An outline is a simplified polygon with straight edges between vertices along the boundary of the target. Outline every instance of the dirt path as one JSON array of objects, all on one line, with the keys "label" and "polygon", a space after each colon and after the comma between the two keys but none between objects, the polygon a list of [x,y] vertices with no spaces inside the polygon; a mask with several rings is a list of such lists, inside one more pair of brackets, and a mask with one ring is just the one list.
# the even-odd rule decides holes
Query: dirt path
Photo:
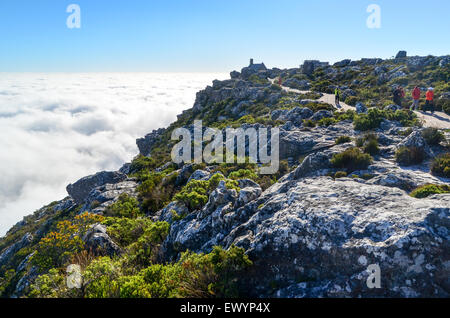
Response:
[{"label": "dirt path", "polygon": [[[429,113],[425,113],[421,111],[414,111],[423,122],[425,127],[432,127],[442,129],[450,129],[450,116],[445,113],[441,112],[436,112],[432,115]],[[324,95],[318,100],[321,102],[332,105],[336,107],[335,102],[335,97],[333,94],[321,93]],[[299,94],[304,94],[310,91],[303,91],[282,86],[283,90]],[[344,111],[351,109],[355,110],[355,108],[342,102],[337,108]]]}]

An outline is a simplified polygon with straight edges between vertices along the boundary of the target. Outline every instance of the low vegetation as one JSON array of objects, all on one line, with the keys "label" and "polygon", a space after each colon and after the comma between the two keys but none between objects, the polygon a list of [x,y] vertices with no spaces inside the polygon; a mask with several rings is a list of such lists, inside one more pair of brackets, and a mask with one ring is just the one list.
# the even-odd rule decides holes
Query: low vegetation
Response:
[{"label": "low vegetation", "polygon": [[439,194],[450,193],[450,186],[446,185],[427,184],[418,188],[411,192],[411,196],[418,199],[427,197],[435,194]]},{"label": "low vegetation", "polygon": [[47,274],[38,277],[32,287],[29,296],[37,298],[72,297],[95,298],[173,298],[177,297],[192,298],[229,298],[241,296],[240,292],[240,285],[246,271],[253,265],[243,249],[232,246],[228,251],[220,247],[215,247],[210,254],[196,254],[188,251],[182,254],[180,260],[172,264],[154,264],[139,270],[132,270],[124,265],[121,260],[107,257],[100,257],[91,262],[82,273],[84,283],[81,289],[67,290],[64,273],[55,269],[50,270]]},{"label": "low vegetation", "polygon": [[210,194],[218,185],[220,181],[225,181],[226,187],[229,189],[235,189],[238,193],[240,189],[238,185],[237,181],[225,178],[222,174],[218,173],[213,176],[208,180],[205,181],[201,180],[193,180],[188,183],[179,193],[175,195],[174,199],[185,204],[188,208],[192,211],[202,208],[207,202]]},{"label": "low vegetation", "polygon": [[395,156],[396,161],[401,165],[405,166],[409,166],[419,164],[423,162],[424,158],[424,154],[422,150],[416,147],[407,147],[403,146],[405,147],[401,147],[396,151]]},{"label": "low vegetation", "polygon": [[337,138],[335,142],[336,145],[343,144],[350,142],[352,141],[351,137],[347,136],[341,136]]},{"label": "low vegetation", "polygon": [[423,138],[424,138],[428,145],[437,145],[444,141],[445,141],[445,137],[443,133],[439,130],[436,128],[425,128],[424,130],[423,128],[422,134]]},{"label": "low vegetation", "polygon": [[442,155],[435,158],[432,162],[431,167],[431,171],[434,175],[447,178],[450,178],[450,153],[447,153]]},{"label": "low vegetation", "polygon": [[364,170],[368,168],[368,167],[372,162],[372,157],[368,154],[362,153],[359,148],[350,148],[341,153],[333,155],[331,161],[332,165],[336,168],[342,168],[349,172],[360,170]]}]

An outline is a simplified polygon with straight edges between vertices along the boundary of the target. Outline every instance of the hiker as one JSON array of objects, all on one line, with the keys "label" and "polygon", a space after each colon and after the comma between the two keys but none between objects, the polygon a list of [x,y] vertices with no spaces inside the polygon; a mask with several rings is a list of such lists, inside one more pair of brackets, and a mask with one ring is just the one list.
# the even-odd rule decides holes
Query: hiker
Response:
[{"label": "hiker", "polygon": [[393,100],[395,104],[401,107],[402,107],[402,98],[406,97],[405,96],[405,93],[402,87],[403,86],[398,86],[394,91],[393,96],[394,94],[394,96]]},{"label": "hiker", "polygon": [[279,76],[278,81],[278,85],[281,86],[282,86],[282,78],[283,77]]},{"label": "hiker", "polygon": [[413,111],[418,110],[419,108],[419,104],[421,93],[421,91],[419,87],[417,86],[416,85],[413,91],[412,90],[413,103],[411,106],[410,110]]},{"label": "hiker", "polygon": [[424,110],[425,113],[428,110],[430,110],[432,115],[433,113],[434,115],[434,89],[431,87],[430,87],[427,92],[426,95],[426,102]]},{"label": "hiker", "polygon": [[335,101],[336,107],[340,105],[340,92],[339,88],[336,88],[335,91]]}]

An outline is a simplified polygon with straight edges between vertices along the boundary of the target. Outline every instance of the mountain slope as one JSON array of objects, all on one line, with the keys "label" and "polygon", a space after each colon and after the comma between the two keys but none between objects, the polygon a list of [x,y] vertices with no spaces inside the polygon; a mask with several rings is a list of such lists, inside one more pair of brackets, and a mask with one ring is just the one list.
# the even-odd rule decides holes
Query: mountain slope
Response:
[{"label": "mountain slope", "polygon": [[[390,60],[372,59],[339,62],[332,66],[318,61],[307,61],[300,68],[285,70],[266,68],[264,64],[252,64],[239,72],[232,72],[230,81],[214,81],[213,85],[198,93],[193,107],[178,116],[178,120],[167,128],[155,131],[136,141],[141,154],[116,172],[102,172],[82,179],[66,187],[70,196],[40,209],[14,226],[0,242],[0,292],[3,297],[229,297],[240,296],[265,297],[449,297],[449,256],[450,172],[449,147],[448,117],[437,114],[425,126],[440,123],[438,129],[424,128],[417,114],[401,109],[390,101],[392,87],[401,83],[408,90],[415,85],[436,87],[436,109],[450,113],[449,90],[450,58],[428,56]],[[276,127],[280,129],[280,168],[275,175],[258,175],[258,163],[206,164],[176,164],[171,161],[171,151],[176,142],[170,139],[175,128],[185,127],[192,131],[194,120],[202,120],[203,125],[225,131],[227,127],[255,128]],[[66,266],[78,263],[85,282],[81,289],[69,289],[66,284]],[[369,265],[378,265],[381,272],[381,288],[368,288]],[[336,109],[329,98],[337,85],[342,93],[343,109]],[[253,146],[249,140],[246,150]]]}]

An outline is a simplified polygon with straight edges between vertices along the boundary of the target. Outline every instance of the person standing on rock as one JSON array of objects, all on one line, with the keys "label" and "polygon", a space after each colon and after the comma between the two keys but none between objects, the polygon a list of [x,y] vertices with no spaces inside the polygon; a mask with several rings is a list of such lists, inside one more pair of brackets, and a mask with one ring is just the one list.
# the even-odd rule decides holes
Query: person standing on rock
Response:
[{"label": "person standing on rock", "polygon": [[340,104],[340,91],[338,87],[336,87],[335,92],[335,102],[337,108]]},{"label": "person standing on rock", "polygon": [[420,101],[421,92],[420,88],[417,86],[416,85],[413,91],[412,90],[413,103],[411,106],[410,110],[413,111],[418,110],[419,108],[419,99]]},{"label": "person standing on rock", "polygon": [[398,86],[394,91],[393,96],[394,94],[394,96],[393,100],[395,104],[401,107],[402,107],[402,98],[406,97],[405,96],[405,93],[402,87],[403,86]]},{"label": "person standing on rock", "polygon": [[424,112],[428,111],[429,109],[431,112],[431,114],[434,114],[434,89],[431,87],[430,87],[427,92],[426,95],[426,102]]}]

